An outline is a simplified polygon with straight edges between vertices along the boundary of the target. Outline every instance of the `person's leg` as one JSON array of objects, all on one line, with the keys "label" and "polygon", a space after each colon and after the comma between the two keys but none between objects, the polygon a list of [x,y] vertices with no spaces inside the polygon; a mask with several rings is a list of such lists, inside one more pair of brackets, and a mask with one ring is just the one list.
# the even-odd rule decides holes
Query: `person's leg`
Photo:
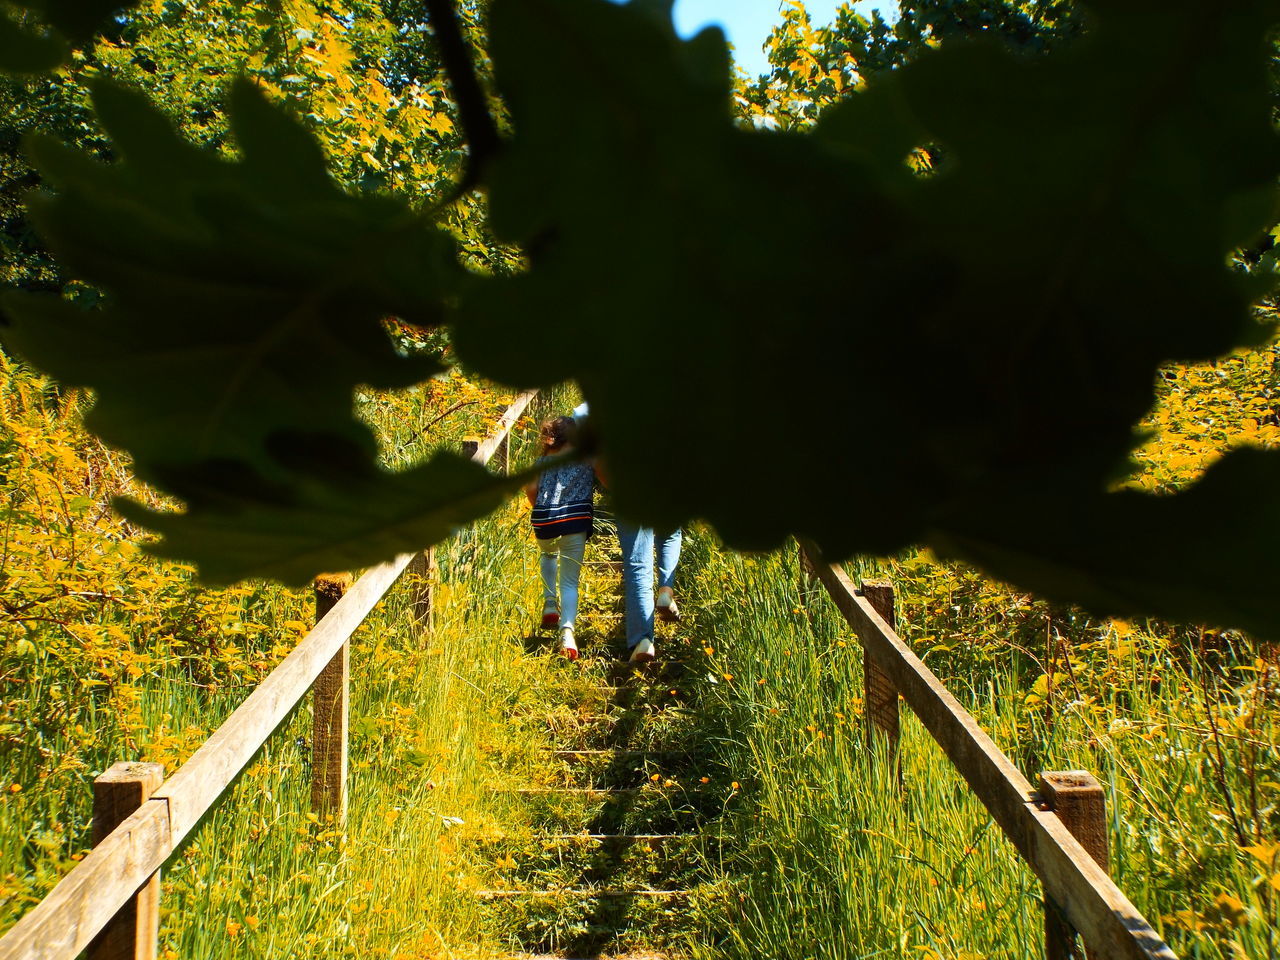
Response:
[{"label": "person's leg", "polygon": [[682,532],[679,528],[673,532],[658,538],[658,587],[673,587],[675,572],[679,561],[682,543]]},{"label": "person's leg", "polygon": [[658,563],[659,585],[655,602],[655,609],[659,618],[666,622],[676,622],[681,619],[674,595],[673,584],[676,567],[679,559],[682,540],[682,532],[678,529],[672,533],[658,536]]},{"label": "person's leg", "polygon": [[625,599],[627,646],[632,649],[644,641],[653,642],[653,569],[654,555],[652,530],[634,526],[620,519],[617,524],[619,539],[622,550],[623,578]]},{"label": "person's leg", "polygon": [[587,538],[585,533],[564,534],[560,538],[559,571],[561,607],[560,612],[560,624],[562,628],[574,626],[579,604],[579,590],[580,576]]},{"label": "person's leg", "polygon": [[542,619],[542,626],[552,628],[558,626],[559,620],[558,612],[559,608],[557,588],[557,559],[560,546],[560,538],[536,539],[540,552],[540,572],[544,590],[544,605]]}]

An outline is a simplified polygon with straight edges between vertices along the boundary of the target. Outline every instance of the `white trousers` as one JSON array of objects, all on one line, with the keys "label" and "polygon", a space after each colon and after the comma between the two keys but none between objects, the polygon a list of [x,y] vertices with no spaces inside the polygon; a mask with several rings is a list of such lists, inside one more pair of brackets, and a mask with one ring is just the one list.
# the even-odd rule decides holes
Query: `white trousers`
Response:
[{"label": "white trousers", "polygon": [[579,581],[587,536],[585,532],[564,535],[549,539],[540,539],[536,541],[541,552],[540,571],[544,588],[544,608],[560,610],[560,627],[573,626],[579,603]]}]

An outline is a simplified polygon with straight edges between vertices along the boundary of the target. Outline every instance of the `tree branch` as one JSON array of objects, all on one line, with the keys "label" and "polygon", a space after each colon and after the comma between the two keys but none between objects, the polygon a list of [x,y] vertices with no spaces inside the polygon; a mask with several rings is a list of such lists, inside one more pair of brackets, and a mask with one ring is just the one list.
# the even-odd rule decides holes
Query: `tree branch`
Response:
[{"label": "tree branch", "polygon": [[479,185],[486,163],[499,151],[500,139],[472,61],[471,53],[463,36],[452,0],[425,0],[428,16],[440,48],[443,65],[459,109],[459,118],[470,149],[467,169],[457,191],[459,195]]}]

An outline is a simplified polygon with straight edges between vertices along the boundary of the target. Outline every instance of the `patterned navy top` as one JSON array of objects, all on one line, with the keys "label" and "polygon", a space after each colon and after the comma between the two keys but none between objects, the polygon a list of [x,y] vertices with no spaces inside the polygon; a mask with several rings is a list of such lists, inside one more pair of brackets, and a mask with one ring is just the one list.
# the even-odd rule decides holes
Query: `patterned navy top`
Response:
[{"label": "patterned navy top", "polygon": [[[565,534],[593,532],[593,510],[594,470],[588,463],[561,463],[547,469],[539,476],[538,489],[532,513],[532,522],[537,539],[551,539]],[[539,458],[538,464],[549,458]]]}]

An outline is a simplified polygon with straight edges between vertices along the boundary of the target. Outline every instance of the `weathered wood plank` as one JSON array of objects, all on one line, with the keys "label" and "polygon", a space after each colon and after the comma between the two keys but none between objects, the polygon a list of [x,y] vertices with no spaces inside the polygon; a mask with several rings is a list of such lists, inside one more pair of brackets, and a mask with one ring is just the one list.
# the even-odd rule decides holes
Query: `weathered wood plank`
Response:
[{"label": "weathered wood plank", "polygon": [[499,419],[493,432],[480,444],[472,455],[472,459],[487,464],[507,436],[536,394],[538,390],[528,390],[518,395]]},{"label": "weathered wood plank", "polygon": [[[321,672],[313,685],[312,770],[312,810],[318,815],[331,818],[339,825],[345,824],[347,808],[348,738],[350,678],[350,643],[348,639]],[[347,574],[319,576],[315,582],[315,620],[321,621],[351,586],[351,576]]]},{"label": "weathered wood plank", "polygon": [[[1109,873],[1109,844],[1104,792],[1100,783],[1088,771],[1074,770],[1042,773],[1039,780],[1039,790],[1043,808],[1053,812],[1103,870]],[[1102,960],[1098,951],[1091,949],[1082,952],[1077,941],[1076,931],[1067,923],[1054,903],[1048,900],[1045,905],[1045,936],[1046,960]]]},{"label": "weathered wood plank", "polygon": [[416,555],[407,572],[412,581],[410,585],[412,596],[410,603],[410,615],[414,624],[421,631],[428,633],[433,629],[435,608],[435,588],[439,575],[439,569],[434,546]]},{"label": "weathered wood plank", "polygon": [[0,940],[0,960],[68,960],[77,956],[162,865],[174,848],[169,828],[167,800],[152,798],[126,819],[78,863],[39,904],[26,914]]},{"label": "weathered wood plank", "polygon": [[511,435],[509,431],[502,436],[491,461],[494,465],[496,472],[506,475],[510,473],[510,443]]},{"label": "weathered wood plank", "polygon": [[175,844],[182,841],[309,690],[323,668],[327,666],[412,559],[413,554],[405,553],[366,572],[297,646],[167,782],[155,795],[170,801],[171,827]]},{"label": "weathered wood plank", "polygon": [[[889,677],[878,665],[868,649],[864,645],[864,693],[867,741],[871,746],[874,736],[881,735],[885,739],[890,757],[896,760],[900,742],[899,692]],[[865,582],[860,589],[861,594],[892,629],[896,629],[894,589],[890,582]]]},{"label": "weathered wood plank", "polygon": [[1053,899],[1089,945],[1103,957],[1133,960],[1176,960],[1176,956],[1053,812],[1041,809],[1039,794],[964,708],[864,598],[857,596],[856,588],[840,566],[826,564],[812,545],[804,545],[817,574],[837,607],[882,671],[887,675],[1014,846],[1044,884],[1046,895]]},{"label": "weathered wood plank", "polygon": [[[93,939],[87,951],[87,960],[154,960],[158,949],[160,876],[158,871],[151,875]],[[164,779],[164,766],[158,763],[118,762],[94,780],[93,842],[96,846],[106,840],[114,830],[148,800]]]}]

